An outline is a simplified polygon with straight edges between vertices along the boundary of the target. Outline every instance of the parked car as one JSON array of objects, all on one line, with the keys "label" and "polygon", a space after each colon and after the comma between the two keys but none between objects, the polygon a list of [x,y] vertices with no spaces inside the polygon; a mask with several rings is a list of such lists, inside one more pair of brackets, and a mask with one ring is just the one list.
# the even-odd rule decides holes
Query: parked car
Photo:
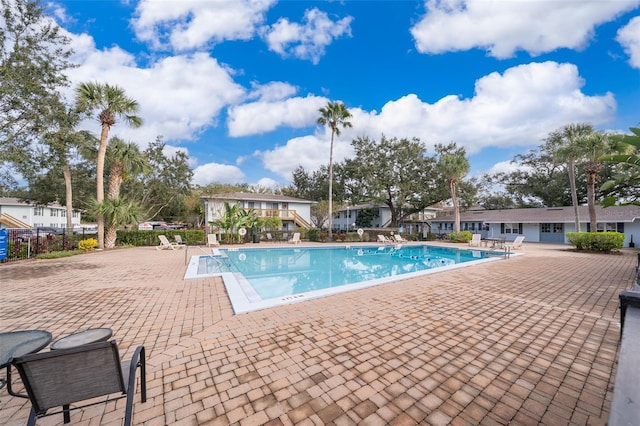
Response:
[{"label": "parked car", "polygon": [[65,228],[49,227],[38,227],[34,230],[39,236],[54,235],[63,235],[65,232]]},{"label": "parked car", "polygon": [[22,242],[28,242],[31,238],[36,236],[36,234],[34,230],[30,229],[10,229],[8,235],[9,239],[18,240]]},{"label": "parked car", "polygon": [[97,225],[91,224],[83,224],[73,228],[73,233],[82,235],[89,234],[96,234],[98,229]]}]

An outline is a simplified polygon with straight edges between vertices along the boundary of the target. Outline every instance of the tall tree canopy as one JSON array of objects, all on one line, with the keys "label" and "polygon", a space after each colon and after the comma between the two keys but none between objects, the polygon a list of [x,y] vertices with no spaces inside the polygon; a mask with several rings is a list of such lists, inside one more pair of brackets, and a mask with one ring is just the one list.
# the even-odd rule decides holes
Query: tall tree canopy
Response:
[{"label": "tall tree canopy", "polygon": [[412,214],[420,211],[427,207],[447,199],[449,195],[446,184],[442,178],[437,172],[435,159],[426,155],[426,147],[417,139],[405,139],[387,138],[383,135],[379,141],[373,140],[366,137],[361,137],[351,141],[356,154],[355,158],[345,160],[346,166],[352,173],[351,179],[361,183],[362,194],[369,202],[386,204],[391,209],[391,221],[388,226],[399,226],[403,219]]},{"label": "tall tree canopy", "polygon": [[37,169],[37,165],[32,162],[32,143],[38,140],[43,133],[50,130],[52,118],[61,108],[59,89],[70,84],[64,72],[73,65],[68,61],[72,51],[69,47],[70,39],[63,35],[53,21],[46,17],[39,1],[27,0],[0,0],[0,178],[0,191],[16,187],[15,170],[26,176]]},{"label": "tall tree canopy", "polygon": [[143,153],[150,166],[149,172],[143,175],[137,180],[123,182],[123,193],[130,199],[139,200],[147,213],[146,220],[160,219],[170,221],[177,221],[187,213],[184,198],[190,194],[193,171],[189,166],[188,156],[184,151],[178,151],[171,155],[164,153],[165,144],[160,137],[155,142],[151,143]]}]

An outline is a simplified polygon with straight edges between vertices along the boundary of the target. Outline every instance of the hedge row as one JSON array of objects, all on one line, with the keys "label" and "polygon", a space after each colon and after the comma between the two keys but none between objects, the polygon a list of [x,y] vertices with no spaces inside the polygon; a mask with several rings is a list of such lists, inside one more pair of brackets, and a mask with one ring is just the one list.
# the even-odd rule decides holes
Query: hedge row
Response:
[{"label": "hedge row", "polygon": [[624,234],[616,232],[568,232],[567,236],[569,243],[575,246],[577,250],[595,251],[602,252],[608,252],[621,249],[623,247],[624,239]]},{"label": "hedge row", "polygon": [[174,241],[174,236],[179,234],[184,244],[195,245],[205,244],[205,233],[201,230],[117,230],[117,245],[142,246],[155,246],[159,244],[158,235],[165,235],[170,241]]}]

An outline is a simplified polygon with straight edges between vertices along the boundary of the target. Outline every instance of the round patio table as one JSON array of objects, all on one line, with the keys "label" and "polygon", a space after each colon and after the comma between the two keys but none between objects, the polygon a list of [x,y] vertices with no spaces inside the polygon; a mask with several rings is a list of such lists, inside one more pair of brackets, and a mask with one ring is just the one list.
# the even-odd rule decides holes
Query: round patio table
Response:
[{"label": "round patio table", "polygon": [[39,351],[48,345],[52,338],[52,333],[42,330],[23,330],[17,331],[0,333],[0,368],[6,367],[7,371],[6,376],[6,380],[0,380],[0,388],[6,385],[9,394],[14,396],[27,397],[24,395],[14,393],[11,387],[11,363],[14,357],[18,357]]},{"label": "round patio table", "polygon": [[97,342],[108,340],[112,335],[112,330],[109,328],[96,328],[94,329],[90,329],[72,334],[62,338],[52,343],[50,348],[53,350],[66,349]]}]

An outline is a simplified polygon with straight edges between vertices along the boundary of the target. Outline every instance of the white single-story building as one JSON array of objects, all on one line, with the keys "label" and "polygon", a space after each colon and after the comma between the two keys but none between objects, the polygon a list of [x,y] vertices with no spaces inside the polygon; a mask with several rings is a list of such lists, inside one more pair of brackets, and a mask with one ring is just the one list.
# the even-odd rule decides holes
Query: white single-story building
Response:
[{"label": "white single-story building", "polygon": [[236,192],[227,194],[215,194],[201,197],[201,201],[204,205],[205,219],[206,224],[221,218],[224,211],[224,206],[225,202],[231,205],[238,205],[244,209],[253,209],[259,217],[276,217],[280,218],[283,224],[283,230],[294,230],[298,228],[310,229],[312,227],[311,222],[311,207],[312,201],[287,196],[268,194]]},{"label": "white single-story building", "polygon": [[[513,241],[517,235],[525,235],[525,241],[532,242],[559,243],[568,243],[566,233],[575,231],[575,216],[573,207],[551,207],[547,208],[525,208],[492,210],[474,209],[461,212],[460,217],[461,230],[481,234],[483,238],[505,236],[507,241]],[[625,234],[624,247],[635,246],[634,235],[637,242],[640,237],[640,206],[628,205],[607,207],[596,206],[597,231],[616,231]],[[439,213],[436,218],[431,221],[432,231],[437,234],[444,234],[453,232],[453,211],[447,210]],[[588,206],[578,206],[581,232],[591,232]]]},{"label": "white single-story building", "polygon": [[[66,208],[57,203],[53,203],[46,206],[23,202],[16,198],[4,198],[0,197],[0,229],[7,228],[32,228],[45,227],[66,228],[67,224],[66,212]],[[80,226],[81,214],[79,210],[73,210],[72,223],[74,227]]]}]

